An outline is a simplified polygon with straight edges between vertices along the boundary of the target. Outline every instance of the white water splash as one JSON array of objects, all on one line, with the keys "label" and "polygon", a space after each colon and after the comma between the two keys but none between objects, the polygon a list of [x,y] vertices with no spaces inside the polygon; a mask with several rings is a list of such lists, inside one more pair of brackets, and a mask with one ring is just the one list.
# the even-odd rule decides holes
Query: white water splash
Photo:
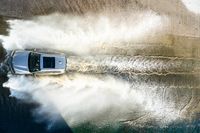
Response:
[{"label": "white water splash", "polygon": [[155,34],[158,31],[163,30],[163,20],[165,17],[159,16],[152,12],[147,12],[143,13],[123,14],[109,15],[94,15],[76,16],[68,15],[54,14],[47,16],[43,16],[36,18],[32,20],[12,20],[8,21],[11,28],[8,37],[2,36],[0,38],[4,41],[3,44],[4,48],[8,50],[15,49],[40,48],[58,50],[65,51],[69,51],[73,52],[77,54],[84,54],[90,52],[91,48],[100,47],[102,44],[111,45],[116,42],[118,43],[123,42],[129,42],[138,40],[143,38],[143,37]]},{"label": "white water splash", "polygon": [[[63,117],[70,126],[75,126],[82,123],[87,122],[92,122],[96,124],[100,124],[114,122],[123,121],[137,117],[142,115],[146,113],[151,113],[153,118],[163,118],[163,122],[174,120],[178,118],[179,116],[175,109],[169,107],[168,103],[164,103],[160,98],[153,97],[150,89],[148,94],[144,91],[146,86],[144,85],[137,86],[137,89],[129,83],[109,76],[105,77],[88,76],[76,74],[77,75],[73,75],[58,77],[38,77],[38,78],[19,76],[12,76],[7,83],[3,85],[11,88],[12,96],[28,101],[35,101],[40,102],[41,106],[39,110],[45,114],[50,114],[48,119],[53,119],[56,113],[55,112],[59,111]],[[30,98],[20,95],[24,93],[26,95],[30,95],[33,97]],[[137,115],[133,115],[135,111]]]},{"label": "white water splash", "polygon": [[200,12],[200,1],[198,0],[182,0],[183,4],[185,5],[188,10],[194,13],[199,14]]},{"label": "white water splash", "polygon": [[[141,91],[136,91],[133,85],[125,81],[108,76],[104,76],[100,77],[88,75],[66,75],[59,77],[37,77],[37,78],[21,76],[10,76],[8,82],[3,85],[10,88],[12,95],[27,101],[35,101],[41,104],[41,108],[37,109],[38,113],[50,114],[50,119],[54,119],[57,110],[60,113],[70,126],[76,125],[86,122],[102,123],[123,121],[134,117],[138,117],[138,115],[133,115],[134,112],[144,113],[153,112],[151,117],[166,118],[163,120],[173,120],[178,118],[178,114],[173,109],[165,108],[167,104],[158,99],[153,98],[150,93],[148,95]],[[57,50],[79,54],[90,54],[90,50],[96,47],[101,47],[102,44],[113,45],[116,41],[117,43],[126,42],[132,42],[143,39],[148,36],[154,34],[159,31],[163,30],[163,17],[151,12],[127,14],[127,16],[116,15],[110,16],[102,15],[94,15],[78,16],[54,14],[52,15],[39,17],[32,20],[10,20],[10,29],[9,36],[0,36],[3,41],[3,45],[7,50],[18,49],[29,49],[33,48]],[[27,94],[32,97],[22,96]],[[140,88],[145,87],[141,85]]]}]

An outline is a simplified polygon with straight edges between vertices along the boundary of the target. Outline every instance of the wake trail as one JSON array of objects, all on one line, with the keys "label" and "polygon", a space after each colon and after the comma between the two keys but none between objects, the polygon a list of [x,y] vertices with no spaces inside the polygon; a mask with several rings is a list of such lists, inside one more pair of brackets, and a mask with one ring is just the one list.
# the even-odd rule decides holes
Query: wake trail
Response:
[{"label": "wake trail", "polygon": [[112,74],[118,73],[147,74],[156,74],[160,75],[165,74],[190,74],[199,73],[200,67],[200,59],[184,58],[171,57],[147,56],[113,56],[103,55],[99,55],[97,56],[71,56],[67,57],[67,61],[66,68],[67,72],[71,72],[92,73],[100,73],[105,74],[103,73]]}]

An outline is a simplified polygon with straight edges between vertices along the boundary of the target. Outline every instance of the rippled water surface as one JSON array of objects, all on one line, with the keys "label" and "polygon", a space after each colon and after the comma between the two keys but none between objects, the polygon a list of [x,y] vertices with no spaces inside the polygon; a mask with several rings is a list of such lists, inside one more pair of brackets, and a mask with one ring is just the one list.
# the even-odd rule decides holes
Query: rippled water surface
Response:
[{"label": "rippled water surface", "polygon": [[[30,1],[24,2],[22,8],[19,0],[18,8],[13,8],[7,11],[3,8],[0,11],[3,16],[0,22],[0,38],[2,43],[1,52],[2,63],[7,51],[17,49],[31,49],[36,48],[42,51],[56,51],[65,53],[67,58],[66,73],[60,76],[17,76],[6,74],[4,63],[1,64],[1,82],[0,113],[0,131],[5,132],[12,132],[16,131],[23,132],[75,132],[79,133],[86,132],[199,132],[200,92],[200,77],[199,72],[200,68],[199,23],[199,18],[198,9],[192,12],[194,7],[184,5],[188,2],[174,1],[165,1],[145,0],[139,1],[133,0],[112,2],[114,1],[61,1],[54,5],[54,0],[48,2],[35,0],[30,7]],[[16,5],[6,2],[5,6],[15,7]]]}]

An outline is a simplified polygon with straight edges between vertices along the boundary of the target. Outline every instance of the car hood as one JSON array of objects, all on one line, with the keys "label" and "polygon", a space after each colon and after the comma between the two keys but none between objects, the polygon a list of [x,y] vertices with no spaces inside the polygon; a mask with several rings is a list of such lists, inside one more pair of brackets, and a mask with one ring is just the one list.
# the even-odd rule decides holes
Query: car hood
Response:
[{"label": "car hood", "polygon": [[14,55],[13,56],[12,62],[13,68],[16,74],[27,74],[31,72],[29,72],[28,63],[28,57],[30,52],[28,51],[15,51]]}]

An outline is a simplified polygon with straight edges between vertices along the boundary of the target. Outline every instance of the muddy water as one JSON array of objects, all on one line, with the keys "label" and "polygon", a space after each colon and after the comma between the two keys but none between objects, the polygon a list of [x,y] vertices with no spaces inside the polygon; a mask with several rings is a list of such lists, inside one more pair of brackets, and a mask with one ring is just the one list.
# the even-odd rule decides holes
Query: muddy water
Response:
[{"label": "muddy water", "polygon": [[[199,46],[199,16],[195,15],[188,11],[180,1],[171,1],[167,2],[163,1],[130,1],[119,1],[115,2],[109,1],[77,1],[60,1],[55,3],[53,0],[49,2],[33,0],[35,2],[29,1],[24,2],[22,1],[16,2],[16,4],[6,3],[11,8],[1,8],[1,13],[7,16],[22,18],[40,14],[44,15],[56,11],[81,15],[90,12],[101,12],[102,10],[106,12],[121,12],[125,10],[140,9],[151,9],[158,13],[171,16],[170,24],[164,35],[160,35],[150,36],[145,39],[130,43],[124,42],[124,45],[118,45],[117,43],[112,46],[102,45],[101,47],[92,49],[90,53],[96,56],[83,57],[75,56],[69,58],[69,68],[73,71],[78,71],[82,73],[110,73],[127,81],[132,83],[136,90],[140,90],[148,95],[148,93],[152,95],[152,98],[159,99],[163,102],[170,103],[165,105],[167,109],[174,109],[182,116],[181,120],[174,121],[165,128],[156,127],[159,121],[166,118],[164,116],[157,119],[152,118],[151,113],[147,112],[140,113],[138,110],[130,112],[130,117],[119,124],[113,126],[103,127],[88,126],[87,124],[80,125],[72,129],[76,132],[91,132],[95,130],[98,132],[134,132],[157,131],[170,132],[174,131],[181,132],[198,132],[199,130],[198,123],[199,125],[200,99],[199,95],[200,91],[199,84],[200,83],[199,68],[200,47]],[[141,71],[141,67],[134,69],[130,67],[123,69],[123,66],[129,66],[130,63],[132,67],[135,60],[146,65]],[[153,67],[155,64],[160,66],[159,69]],[[111,58],[113,55],[117,55],[118,57]],[[157,101],[152,100],[152,104]],[[4,27],[3,33],[6,33]],[[124,64],[119,65],[119,62]],[[113,65],[109,66],[111,62]],[[127,59],[130,57],[130,61]]]}]

